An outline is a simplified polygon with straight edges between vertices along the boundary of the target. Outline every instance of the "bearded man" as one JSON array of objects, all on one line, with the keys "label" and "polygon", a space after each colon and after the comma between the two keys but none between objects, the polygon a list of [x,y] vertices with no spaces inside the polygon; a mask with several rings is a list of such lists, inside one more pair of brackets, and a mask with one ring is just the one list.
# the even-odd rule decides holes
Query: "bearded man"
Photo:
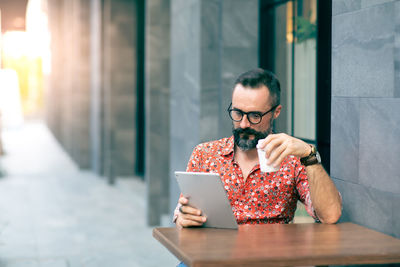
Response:
[{"label": "bearded man", "polygon": [[[201,144],[195,147],[187,166],[187,172],[211,172],[219,174],[226,190],[233,212],[239,225],[240,224],[290,223],[293,219],[298,199],[304,204],[308,213],[317,221],[324,223],[336,223],[341,215],[342,204],[340,195],[331,179],[321,164],[321,159],[315,147],[299,139],[283,133],[275,134],[272,129],[273,122],[280,114],[282,107],[280,103],[280,83],[273,73],[259,68],[242,74],[238,77],[233,88],[231,104],[228,109],[228,114],[232,120],[233,128],[233,136]],[[207,219],[200,210],[190,206],[188,199],[181,195],[173,218],[178,228],[194,226],[201,226]],[[265,155],[269,164],[280,169],[275,172],[261,173],[256,145],[266,151]]]}]

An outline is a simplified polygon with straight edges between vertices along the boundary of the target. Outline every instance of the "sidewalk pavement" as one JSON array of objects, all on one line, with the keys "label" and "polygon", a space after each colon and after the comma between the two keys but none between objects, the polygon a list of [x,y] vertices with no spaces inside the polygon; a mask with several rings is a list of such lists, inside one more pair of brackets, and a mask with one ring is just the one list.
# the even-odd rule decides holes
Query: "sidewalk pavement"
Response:
[{"label": "sidewalk pavement", "polygon": [[118,179],[116,185],[110,187],[105,180],[88,171],[80,171],[58,144],[43,123],[27,123],[19,129],[3,131],[3,140],[6,155],[0,158],[0,165],[6,173],[5,177],[0,178],[0,267],[95,267],[176,266],[179,261],[152,237],[152,228],[145,225],[145,183],[139,179],[132,178]]}]

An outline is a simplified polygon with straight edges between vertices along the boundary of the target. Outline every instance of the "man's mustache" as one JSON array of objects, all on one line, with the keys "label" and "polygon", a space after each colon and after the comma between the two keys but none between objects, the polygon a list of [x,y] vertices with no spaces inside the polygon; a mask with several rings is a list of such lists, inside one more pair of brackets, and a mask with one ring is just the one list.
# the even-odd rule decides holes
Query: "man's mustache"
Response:
[{"label": "man's mustache", "polygon": [[248,139],[246,138],[250,135],[253,135],[257,137],[258,136],[262,135],[262,133],[255,130],[251,128],[236,128],[235,130],[234,128],[234,133],[238,135],[244,134],[243,135],[242,139]]}]

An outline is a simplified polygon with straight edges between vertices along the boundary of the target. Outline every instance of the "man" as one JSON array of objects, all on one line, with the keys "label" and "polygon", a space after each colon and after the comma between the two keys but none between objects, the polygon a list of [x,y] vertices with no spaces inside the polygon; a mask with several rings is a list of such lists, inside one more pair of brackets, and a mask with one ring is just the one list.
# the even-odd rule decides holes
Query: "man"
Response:
[{"label": "man", "polygon": [[[194,150],[187,166],[187,171],[219,173],[223,182],[236,219],[239,224],[282,223],[288,223],[293,220],[298,200],[304,203],[308,213],[316,219],[323,223],[336,223],[341,215],[341,197],[334,184],[320,163],[320,156],[314,147],[301,140],[283,133],[274,134],[272,130],[273,121],[278,118],[282,108],[280,104],[280,87],[279,82],[272,72],[261,69],[254,69],[239,76],[235,83],[232,95],[232,102],[228,110],[233,124],[233,136],[198,145]],[[202,225],[207,219],[199,210],[188,205],[189,200],[181,195],[174,216],[174,220],[178,228]],[[279,168],[279,171],[263,173],[260,170],[258,155],[256,146],[261,139],[258,147],[265,150],[268,163]]]}]

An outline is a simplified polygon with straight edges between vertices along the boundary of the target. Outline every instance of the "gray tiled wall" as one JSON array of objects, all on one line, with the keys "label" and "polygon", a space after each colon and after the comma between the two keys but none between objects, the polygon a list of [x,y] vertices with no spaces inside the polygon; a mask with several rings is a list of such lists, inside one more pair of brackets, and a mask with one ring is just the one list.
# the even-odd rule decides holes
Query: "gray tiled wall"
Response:
[{"label": "gray tiled wall", "polygon": [[400,98],[362,98],[360,101],[360,115],[359,164],[360,168],[359,173],[359,183],[366,186],[400,195],[400,174],[399,170],[400,154]]},{"label": "gray tiled wall", "polygon": [[115,0],[105,0],[103,3],[103,41],[103,61],[104,111],[104,141],[104,157],[103,155],[104,174],[107,176],[113,175],[118,176],[131,176],[135,174],[136,152],[136,145],[137,141],[136,137],[137,77],[137,20],[136,15],[137,1]]},{"label": "gray tiled wall", "polygon": [[[136,32],[136,1],[116,0],[93,1],[81,0],[55,0],[49,2],[49,25],[51,29],[52,69],[49,86],[46,91],[46,120],[51,130],[67,152],[81,168],[89,169],[92,165],[96,165],[94,169],[102,174],[104,169],[110,169],[110,161],[113,161],[113,170],[115,175],[134,175],[136,156],[136,54],[137,47]],[[92,11],[94,1],[98,4],[102,14],[97,14],[101,24],[98,29],[96,42],[103,41],[98,47],[99,58],[93,63],[91,39],[93,35],[92,21],[93,15]],[[97,96],[94,102],[93,86],[97,86],[96,90]],[[98,74],[96,84],[91,83],[93,76]],[[96,142],[91,142],[92,137],[96,137]],[[92,108],[96,100],[97,109]],[[92,118],[97,118],[95,123]]]},{"label": "gray tiled wall", "polygon": [[359,100],[358,98],[338,97],[333,97],[332,102],[331,133],[331,143],[332,141],[331,151],[332,155],[341,155],[331,157],[331,165],[335,167],[331,169],[331,175],[334,177],[340,177],[354,183],[358,183],[359,177],[359,170],[358,166],[359,158]]},{"label": "gray tiled wall", "polygon": [[169,194],[168,190],[169,184],[169,143],[170,139],[169,130],[169,85],[170,39],[170,0],[146,0],[146,7],[146,97],[146,156],[145,165],[146,187],[147,221],[149,225],[159,225],[161,222],[161,214],[169,212]]},{"label": "gray tiled wall", "polygon": [[[334,96],[359,97],[393,97],[394,85],[393,81],[394,77],[394,68],[393,53],[395,29],[394,22],[395,18],[393,2],[360,9],[355,11],[333,16],[332,22],[333,26],[332,31],[332,75],[337,78],[332,79],[332,92]],[[335,0],[332,7],[335,9]]]},{"label": "gray tiled wall", "polygon": [[51,21],[49,24],[52,32],[51,36],[52,62],[52,72],[49,81],[48,87],[45,91],[46,97],[46,121],[57,139],[77,164],[80,168],[88,168],[90,164],[90,128],[89,130],[90,113],[89,109],[90,103],[90,59],[89,55],[90,43],[90,2],[78,0],[68,1],[58,0],[49,3],[49,17]]},{"label": "gray tiled wall", "polygon": [[400,208],[400,173],[398,168],[400,160],[400,93],[399,70],[400,1],[333,0],[332,39],[332,121],[331,144],[331,174],[343,197],[344,207],[342,221],[351,221],[400,238],[399,212]]},{"label": "gray tiled wall", "polygon": [[[61,118],[62,114],[60,106],[61,101],[62,89],[63,85],[58,82],[62,76],[61,68],[59,68],[61,60],[61,45],[63,42],[63,36],[60,32],[64,19],[62,11],[63,4],[59,1],[51,1],[48,6],[49,20],[49,29],[52,33],[51,38],[51,52],[52,50],[51,64],[53,67],[51,76],[47,85],[50,88],[46,88],[44,93],[45,111],[45,116],[47,125],[53,134],[60,143],[62,128]],[[53,90],[48,89],[53,87]]]},{"label": "gray tiled wall", "polygon": [[171,0],[171,47],[170,136],[170,211],[175,207],[179,194],[179,190],[174,177],[173,172],[177,170],[185,170],[187,162],[194,147],[199,143],[231,135],[231,123],[227,115],[226,110],[230,102],[231,90],[234,80],[239,74],[258,65],[258,1],[224,0]]},{"label": "gray tiled wall", "polygon": [[394,4],[395,6],[394,12],[395,14],[395,37],[394,56],[395,78],[395,88],[394,97],[399,98],[400,96],[400,1],[398,1]]}]

